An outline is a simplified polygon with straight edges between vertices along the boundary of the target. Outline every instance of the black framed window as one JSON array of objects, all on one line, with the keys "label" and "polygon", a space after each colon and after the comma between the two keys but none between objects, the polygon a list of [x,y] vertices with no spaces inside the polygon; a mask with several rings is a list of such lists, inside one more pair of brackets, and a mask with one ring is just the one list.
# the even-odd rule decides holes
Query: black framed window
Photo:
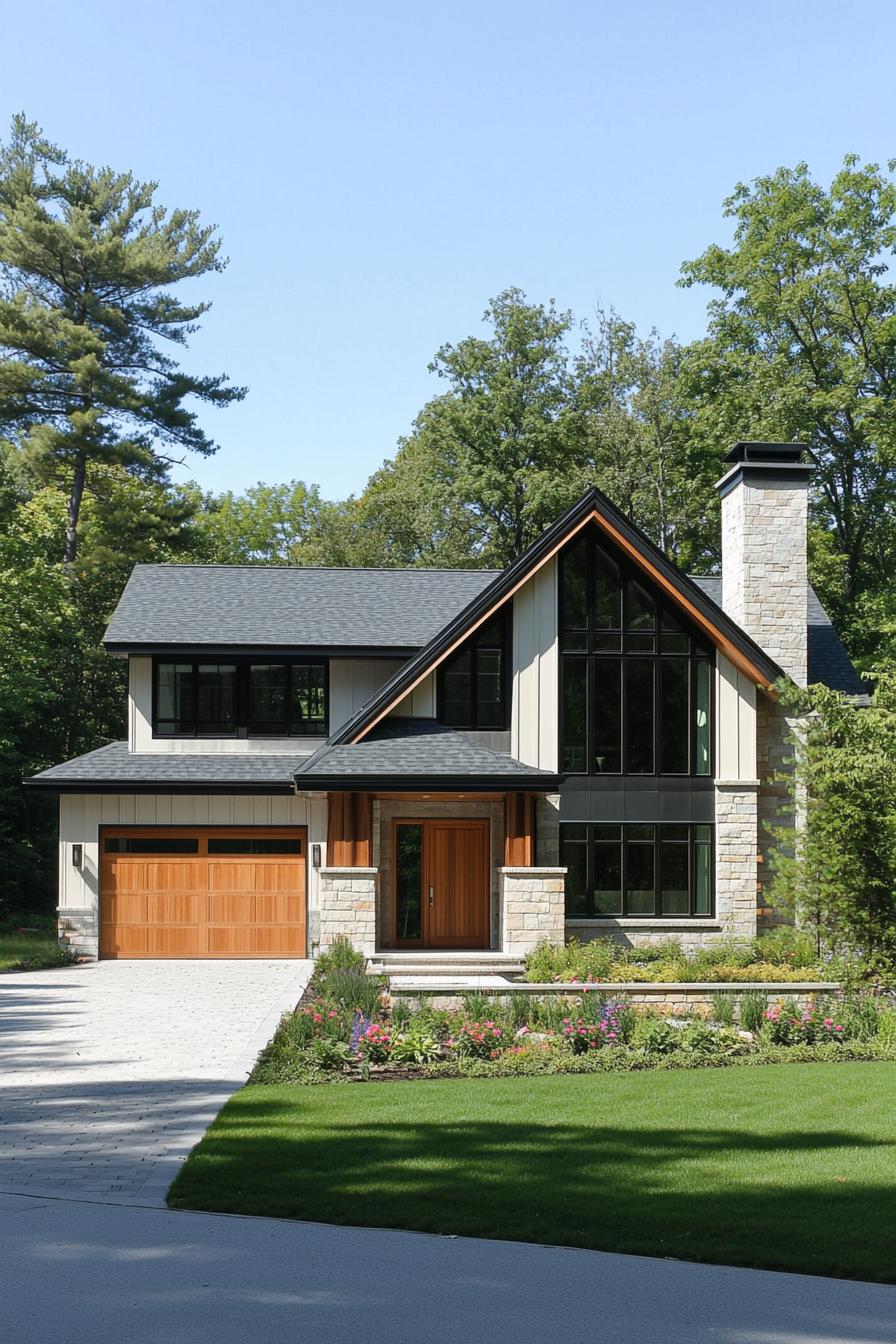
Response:
[{"label": "black framed window", "polygon": [[483,627],[440,667],[438,675],[438,719],[444,724],[461,728],[502,730],[507,727],[507,617],[502,611]]},{"label": "black framed window", "polygon": [[696,918],[713,915],[713,827],[705,824],[650,823],[598,824],[560,823],[561,864],[566,867],[566,915],[568,919],[613,917]]},{"label": "black framed window", "polygon": [[327,666],[325,662],[258,661],[168,660],[156,659],[154,663],[154,694],[153,731],[156,736],[186,737],[255,736],[327,736]]},{"label": "black framed window", "polygon": [[712,772],[712,708],[714,651],[665,598],[652,591],[622,556],[617,554],[594,527],[578,536],[562,554],[560,576],[561,676],[561,768],[566,774],[711,776]]}]

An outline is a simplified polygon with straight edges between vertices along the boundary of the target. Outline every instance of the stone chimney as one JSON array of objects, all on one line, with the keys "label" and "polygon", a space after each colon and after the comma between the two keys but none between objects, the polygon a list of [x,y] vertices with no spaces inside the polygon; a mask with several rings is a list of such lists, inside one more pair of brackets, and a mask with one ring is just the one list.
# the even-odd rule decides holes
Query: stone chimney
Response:
[{"label": "stone chimney", "polygon": [[722,527],[722,607],[798,685],[807,685],[807,550],[808,488],[813,467],[804,461],[804,449],[800,444],[738,442],[725,457],[731,468],[716,485],[721,495]]}]

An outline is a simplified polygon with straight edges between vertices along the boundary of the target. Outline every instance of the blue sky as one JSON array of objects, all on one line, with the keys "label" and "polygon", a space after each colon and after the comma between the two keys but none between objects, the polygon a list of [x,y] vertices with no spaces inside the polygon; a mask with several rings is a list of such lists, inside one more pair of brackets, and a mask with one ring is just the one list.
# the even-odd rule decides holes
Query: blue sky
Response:
[{"label": "blue sky", "polygon": [[892,88],[896,11],[890,2],[613,3],[456,0],[451,3],[233,3],[44,0],[5,17],[3,115],[22,109],[72,154],[159,180],[161,203],[197,208],[220,228],[230,267],[196,284],[215,304],[186,359],[196,371],[225,372],[251,389],[242,405],[202,416],[221,448],[215,458],[191,460],[186,472],[211,489],[242,489],[259,480],[306,479],[334,498],[361,488],[439,385],[426,366],[438,346],[477,331],[487,298],[512,284],[586,318],[600,302],[639,324],[687,339],[701,333],[707,294],[675,288],[679,264],[729,235],[720,205],[735,183],[806,158],[817,176],[829,180],[846,150],[879,162],[896,155]]}]

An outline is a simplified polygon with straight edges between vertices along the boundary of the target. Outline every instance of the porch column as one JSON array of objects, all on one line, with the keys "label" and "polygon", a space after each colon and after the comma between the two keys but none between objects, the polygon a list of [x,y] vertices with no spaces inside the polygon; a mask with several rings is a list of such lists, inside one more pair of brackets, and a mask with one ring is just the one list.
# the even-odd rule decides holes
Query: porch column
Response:
[{"label": "porch column", "polygon": [[347,939],[357,951],[368,957],[372,956],[376,949],[376,868],[355,866],[327,866],[319,870],[320,888],[320,936],[319,951],[328,951],[340,937]]},{"label": "porch column", "polygon": [[372,793],[330,792],[327,796],[328,809],[327,864],[335,868],[369,867],[372,861]]},{"label": "porch column", "polygon": [[504,863],[506,867],[531,867],[535,861],[535,803],[533,794],[522,792],[513,792],[505,795],[504,806]]},{"label": "porch column", "polygon": [[498,870],[501,920],[501,951],[524,957],[542,941],[561,946],[565,940],[565,898],[564,891],[565,867],[525,867],[506,866]]}]

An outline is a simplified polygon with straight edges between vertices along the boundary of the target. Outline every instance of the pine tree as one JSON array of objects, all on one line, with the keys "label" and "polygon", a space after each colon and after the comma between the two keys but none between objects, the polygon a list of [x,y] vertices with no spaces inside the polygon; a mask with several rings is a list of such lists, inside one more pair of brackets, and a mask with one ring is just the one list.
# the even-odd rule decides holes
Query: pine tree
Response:
[{"label": "pine tree", "polygon": [[68,499],[63,559],[68,566],[76,559],[82,502],[98,466],[118,466],[148,483],[165,481],[171,461],[185,449],[207,455],[216,451],[185,399],[223,406],[243,397],[246,390],[230,384],[226,376],[195,376],[185,373],[163,348],[167,342],[184,348],[209,303],[184,304],[171,289],[183,280],[225,268],[213,227],[201,225],[196,210],[167,210],[154,202],[157,183],[137,181],[133,175],[72,160],[20,114],[13,119],[9,143],[0,147],[0,430],[17,448],[21,468],[36,480],[64,487]]}]

